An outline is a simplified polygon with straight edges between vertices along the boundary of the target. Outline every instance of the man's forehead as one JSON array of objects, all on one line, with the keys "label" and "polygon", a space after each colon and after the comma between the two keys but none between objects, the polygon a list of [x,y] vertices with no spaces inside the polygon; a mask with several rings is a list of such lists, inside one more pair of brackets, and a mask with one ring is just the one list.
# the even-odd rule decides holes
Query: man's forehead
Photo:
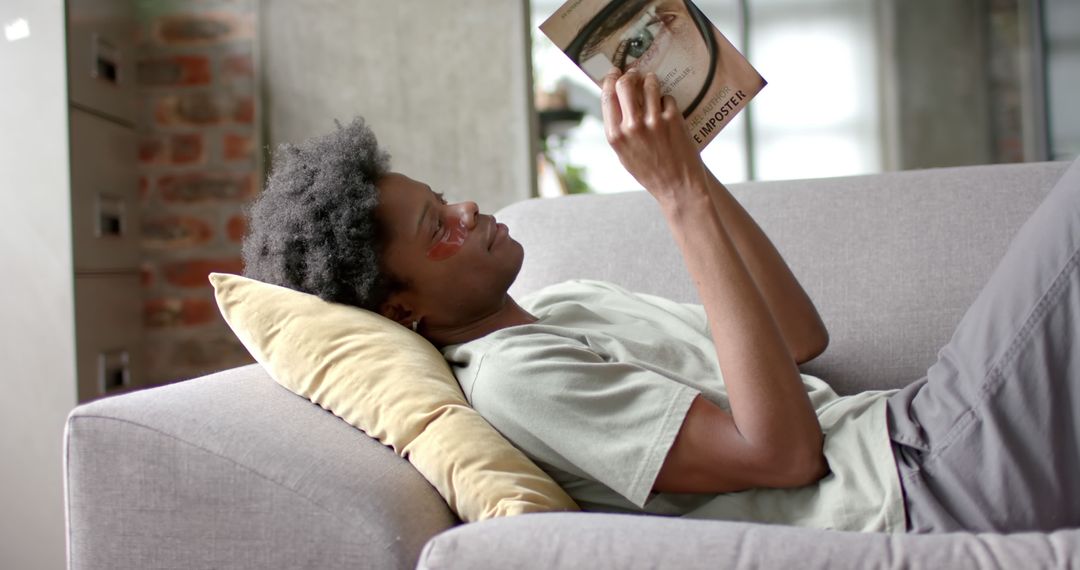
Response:
[{"label": "man's forehead", "polygon": [[430,205],[432,193],[427,184],[414,180],[403,174],[397,173],[389,173],[379,180],[378,185],[380,192],[379,214],[391,236],[395,238],[402,237],[410,237],[416,233],[417,227],[426,207]]},{"label": "man's forehead", "polygon": [[[434,194],[434,190],[426,183],[411,178],[404,174],[394,172],[390,172],[385,175],[378,181],[377,185],[381,194],[387,194],[398,195],[405,194],[412,198],[426,198]],[[386,196],[381,196],[385,199]]]}]

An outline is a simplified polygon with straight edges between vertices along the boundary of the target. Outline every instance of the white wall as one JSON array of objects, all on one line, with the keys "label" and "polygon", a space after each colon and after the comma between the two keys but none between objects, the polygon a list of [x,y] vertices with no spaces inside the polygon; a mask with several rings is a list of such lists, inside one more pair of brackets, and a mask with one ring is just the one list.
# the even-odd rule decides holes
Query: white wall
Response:
[{"label": "white wall", "polygon": [[[0,70],[4,71],[0,94],[0,265],[4,274],[0,283],[0,504],[0,568],[26,570],[64,568],[65,562],[62,468],[62,439],[64,418],[76,402],[69,191],[64,8],[63,0],[3,0],[0,4]],[[27,27],[30,35],[20,38]]]}]

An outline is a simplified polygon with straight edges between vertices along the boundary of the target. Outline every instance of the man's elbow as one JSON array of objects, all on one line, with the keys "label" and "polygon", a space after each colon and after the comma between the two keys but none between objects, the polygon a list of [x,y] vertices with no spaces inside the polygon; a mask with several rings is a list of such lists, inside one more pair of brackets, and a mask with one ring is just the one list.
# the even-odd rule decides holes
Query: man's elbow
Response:
[{"label": "man's elbow", "polygon": [[820,454],[816,457],[810,458],[804,460],[790,461],[783,467],[780,476],[773,486],[780,488],[796,488],[814,484],[827,475],[830,471],[825,456]]},{"label": "man's elbow", "polygon": [[781,488],[792,488],[801,487],[815,483],[827,475],[830,471],[828,464],[823,452],[823,438],[805,444],[800,449],[787,451],[782,458],[776,457],[772,468],[776,478],[773,486]]},{"label": "man's elbow", "polygon": [[827,475],[830,471],[828,463],[824,453],[824,435],[819,429],[803,449],[797,460],[798,478],[799,486],[808,485],[818,481]]},{"label": "man's elbow", "polygon": [[826,458],[820,448],[815,452],[810,454],[802,461],[801,470],[801,475],[800,486],[810,485],[822,479],[830,473],[830,469]]},{"label": "man's elbow", "polygon": [[794,355],[796,364],[802,364],[810,361],[824,353],[828,346],[830,339],[827,331],[822,328],[815,336],[813,341],[805,343],[801,350],[796,351]]}]

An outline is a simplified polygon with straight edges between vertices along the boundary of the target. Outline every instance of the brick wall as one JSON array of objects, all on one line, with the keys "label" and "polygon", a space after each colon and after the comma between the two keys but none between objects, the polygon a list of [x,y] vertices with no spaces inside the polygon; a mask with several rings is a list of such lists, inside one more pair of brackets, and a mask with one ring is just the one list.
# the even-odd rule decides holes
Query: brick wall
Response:
[{"label": "brick wall", "polygon": [[212,271],[241,272],[240,243],[245,231],[243,208],[262,184],[256,77],[256,0],[140,1],[140,30],[137,75],[141,95],[140,138],[138,150],[141,178],[144,309],[149,384],[167,383],[253,361],[220,317],[206,276]]}]

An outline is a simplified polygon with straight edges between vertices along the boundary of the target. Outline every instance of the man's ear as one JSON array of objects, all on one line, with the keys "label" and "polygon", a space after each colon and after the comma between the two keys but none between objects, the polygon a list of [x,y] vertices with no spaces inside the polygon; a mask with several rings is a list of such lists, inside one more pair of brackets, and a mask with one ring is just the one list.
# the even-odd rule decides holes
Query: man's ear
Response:
[{"label": "man's ear", "polygon": [[383,316],[400,324],[411,329],[412,322],[419,319],[410,303],[399,294],[392,294],[380,307],[379,313]]}]

